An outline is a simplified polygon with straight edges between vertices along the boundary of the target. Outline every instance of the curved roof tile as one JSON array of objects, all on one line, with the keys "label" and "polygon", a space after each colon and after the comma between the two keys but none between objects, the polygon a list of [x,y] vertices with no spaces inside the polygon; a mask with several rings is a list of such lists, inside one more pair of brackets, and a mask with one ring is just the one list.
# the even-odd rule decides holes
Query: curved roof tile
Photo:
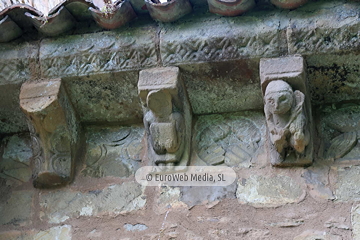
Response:
[{"label": "curved roof tile", "polygon": [[[56,36],[70,30],[79,22],[86,21],[90,19],[96,21],[102,28],[109,29],[118,28],[136,17],[135,13],[140,14],[147,12],[147,8],[151,7],[151,16],[157,21],[174,21],[191,11],[190,0],[99,0],[22,0],[0,0],[0,42],[8,42],[19,37],[26,31],[33,31],[34,28],[45,36]],[[284,1],[275,0],[269,0],[277,6],[279,1],[283,4],[278,7],[287,8],[296,8],[309,0],[285,0],[288,5],[284,6]],[[224,11],[211,11],[223,15],[230,15],[225,12],[232,11],[227,5]],[[230,5],[227,1],[220,0],[207,0],[214,3]],[[190,7],[184,14],[180,14],[183,9],[184,4]],[[179,2],[178,9],[174,9],[175,4],[169,5],[169,3]],[[237,0],[243,2],[253,2],[253,0]],[[165,11],[169,11],[156,13],[153,11]],[[166,16],[166,18],[156,17],[158,16]],[[239,14],[244,13],[241,10]],[[16,4],[11,3],[16,2]]]}]

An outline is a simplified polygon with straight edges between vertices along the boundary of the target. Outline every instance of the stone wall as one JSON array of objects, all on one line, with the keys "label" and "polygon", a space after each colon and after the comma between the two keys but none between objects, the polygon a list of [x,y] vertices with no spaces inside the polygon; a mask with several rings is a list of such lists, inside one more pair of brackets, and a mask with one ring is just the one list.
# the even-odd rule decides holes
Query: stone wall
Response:
[{"label": "stone wall", "polygon": [[66,187],[50,190],[33,188],[31,182],[30,159],[32,155],[28,134],[16,134],[2,138],[1,146],[1,197],[0,210],[1,214],[0,239],[73,239],[360,239],[360,216],[358,202],[360,198],[360,171],[357,144],[345,155],[338,159],[325,157],[335,130],[330,131],[328,127],[340,122],[337,118],[348,118],[344,128],[353,126],[360,114],[356,106],[344,106],[337,108],[330,106],[316,111],[320,113],[317,135],[316,159],[313,165],[307,168],[275,168],[270,165],[264,145],[266,132],[264,114],[260,111],[250,111],[228,114],[205,115],[197,117],[194,128],[191,159],[191,165],[199,166],[215,164],[232,167],[237,175],[236,182],[226,187],[143,187],[135,182],[134,173],[139,167],[147,165],[144,147],[144,130],[142,125],[134,125],[126,127],[105,127],[90,126],[86,127],[83,159],[77,161],[75,179],[73,183]]}]

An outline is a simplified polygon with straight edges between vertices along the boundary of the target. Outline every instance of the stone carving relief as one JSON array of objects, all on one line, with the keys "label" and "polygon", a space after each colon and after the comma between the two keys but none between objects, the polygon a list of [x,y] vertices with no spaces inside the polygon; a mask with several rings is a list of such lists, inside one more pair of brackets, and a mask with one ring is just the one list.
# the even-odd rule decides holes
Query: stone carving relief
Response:
[{"label": "stone carving relief", "polygon": [[341,161],[352,160],[359,160],[360,152],[360,146],[359,142],[360,136],[360,106],[355,103],[339,104],[339,106],[331,105],[333,106],[326,106],[320,109],[321,115],[321,120],[318,129],[322,142],[324,151],[322,154],[324,159]]},{"label": "stone carving relief", "polygon": [[1,55],[0,64],[0,84],[14,84],[15,82],[20,83],[32,77],[35,73],[31,71],[38,71],[36,64],[36,60],[38,52],[38,44],[34,43],[26,43],[20,44],[16,44],[16,48],[14,48],[13,45],[3,44],[0,47],[0,57]]},{"label": "stone carving relief", "polygon": [[259,147],[263,146],[263,143],[265,131],[265,123],[262,115],[256,112],[240,115],[233,114],[231,115],[212,115],[199,117],[195,127],[196,134],[195,137],[195,149],[198,156],[208,165],[216,165],[225,164],[228,166],[250,167],[255,160],[259,152]]},{"label": "stone carving relief", "polygon": [[78,142],[78,132],[79,126],[77,126],[76,116],[67,98],[66,92],[61,85],[61,79],[55,79],[53,80],[42,80],[35,82],[27,82],[22,85],[20,95],[20,106],[28,118],[28,124],[32,143],[34,168],[33,169],[34,186],[40,188],[53,187],[65,184],[71,181],[73,177],[73,172],[74,160],[76,152],[76,145]]},{"label": "stone carving relief", "polygon": [[191,114],[188,99],[182,82],[179,75],[179,69],[176,67],[169,67],[167,68],[157,68],[141,71],[140,73],[138,86],[139,96],[143,105],[144,117],[144,123],[147,140],[147,150],[149,159],[153,164],[161,166],[187,165],[189,160],[191,129]]},{"label": "stone carving relief", "polygon": [[[62,39],[48,41],[46,40],[42,43],[41,54],[42,75],[49,78],[69,76],[79,76],[91,74],[98,74],[102,72],[109,72],[122,70],[137,69],[156,65],[156,58],[155,45],[153,40],[153,36],[149,32],[130,30],[132,32],[122,36],[109,32],[104,37],[103,33],[99,35],[95,34],[86,38],[79,38],[75,36],[67,37],[66,45]],[[101,38],[101,44],[98,43]]]},{"label": "stone carving relief", "polygon": [[284,156],[287,154],[288,148],[295,150],[295,154],[303,154],[306,146],[308,145],[310,137],[308,128],[307,127],[307,120],[304,108],[305,95],[301,92],[297,90],[293,91],[290,85],[284,81],[280,80],[276,80],[269,83],[265,92],[265,104],[264,109],[271,142],[274,145],[277,152]]},{"label": "stone carving relief", "polygon": [[0,142],[0,179],[2,178],[6,179],[7,185],[17,186],[29,181],[31,178],[31,174],[30,161],[32,154],[30,139],[27,134],[17,134],[10,136],[4,137]]},{"label": "stone carving relief", "polygon": [[264,109],[268,131],[270,158],[271,164],[275,166],[309,165],[312,161],[312,138],[311,133],[312,125],[310,105],[306,84],[306,79],[304,71],[304,63],[301,57],[296,56],[276,59],[262,59],[260,66],[262,84],[262,88],[264,96]]},{"label": "stone carving relief", "polygon": [[132,127],[110,128],[103,129],[93,128],[87,129],[86,139],[87,139],[85,159],[86,167],[82,172],[85,176],[98,177],[112,176],[119,177],[128,177],[140,167],[141,155],[143,148],[142,139],[144,131],[144,128],[139,126],[130,126]]},{"label": "stone carving relief", "polygon": [[[272,54],[277,48],[273,47],[278,45],[279,39],[278,31],[269,32],[265,34],[258,34],[250,36],[244,33],[238,34],[231,36],[209,36],[206,38],[202,38],[190,36],[184,41],[183,38],[171,38],[171,41],[163,41],[161,51],[163,62],[167,64],[173,64],[185,62],[217,61],[229,59],[236,59],[253,54],[259,56]],[[179,34],[177,30],[176,35]]]},{"label": "stone carving relief", "polygon": [[347,132],[341,134],[330,141],[330,146],[327,151],[326,158],[333,159],[335,160],[341,158],[351,151],[354,148],[358,141],[358,136],[357,132]]},{"label": "stone carving relief", "polygon": [[[359,32],[357,31],[355,26],[359,23],[354,23],[354,25],[349,25],[349,27],[335,27],[330,25],[329,27],[320,27],[309,23],[313,21],[313,19],[308,19],[309,22],[301,22],[301,24],[294,22],[291,27],[289,26],[287,30],[287,34],[289,46],[289,50],[294,53],[307,54],[317,52],[322,52],[326,53],[330,49],[333,51],[337,51],[348,48],[359,46],[359,43],[355,39],[359,36]],[[333,17],[337,16],[333,13]]]}]

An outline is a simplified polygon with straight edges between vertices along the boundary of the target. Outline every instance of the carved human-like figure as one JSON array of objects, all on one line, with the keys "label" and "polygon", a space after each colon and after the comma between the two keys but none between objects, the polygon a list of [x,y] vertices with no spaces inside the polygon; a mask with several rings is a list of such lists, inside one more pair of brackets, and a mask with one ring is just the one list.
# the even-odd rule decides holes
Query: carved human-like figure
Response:
[{"label": "carved human-like figure", "polygon": [[267,124],[269,130],[271,143],[273,144],[277,152],[285,159],[287,155],[294,151],[297,156],[303,154],[306,147],[309,144],[310,136],[307,124],[306,114],[304,109],[305,95],[301,92],[297,90],[294,91],[288,83],[282,80],[274,80],[269,83],[265,92],[265,112]]},{"label": "carved human-like figure", "polygon": [[144,117],[144,123],[146,132],[148,137],[149,149],[155,164],[161,166],[166,165],[171,166],[178,162],[182,156],[184,148],[185,124],[183,114],[174,110],[171,94],[165,90],[153,90],[148,93],[146,101],[147,108],[149,109]]}]

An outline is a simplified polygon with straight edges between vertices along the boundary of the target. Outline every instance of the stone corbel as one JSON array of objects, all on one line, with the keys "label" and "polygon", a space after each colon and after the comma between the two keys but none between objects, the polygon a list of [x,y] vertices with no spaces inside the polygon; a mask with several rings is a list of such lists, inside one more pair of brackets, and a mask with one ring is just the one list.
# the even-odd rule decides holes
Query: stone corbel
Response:
[{"label": "stone corbel", "polygon": [[311,165],[313,158],[313,123],[311,109],[311,100],[307,84],[306,67],[304,60],[301,56],[290,56],[288,57],[260,59],[260,71],[261,85],[264,101],[264,108],[267,126],[267,136],[268,154],[270,157],[270,161],[273,166],[285,167],[292,166],[302,166]]},{"label": "stone corbel", "polygon": [[175,67],[165,67],[163,68],[157,68],[142,70],[139,75],[138,89],[138,93],[143,106],[145,131],[146,131],[147,147],[147,155],[152,165],[165,166],[185,166],[189,163],[191,136],[191,124],[192,118],[190,106],[185,89],[184,85],[180,78],[179,72],[179,68]]},{"label": "stone corbel", "polygon": [[28,124],[32,141],[33,155],[33,183],[36,188],[49,188],[64,185],[72,181],[74,172],[74,160],[79,139],[79,132],[80,128],[73,108],[69,100],[65,90],[61,83],[61,79],[49,79],[30,82],[26,82],[22,85],[20,95],[20,105],[28,120]]}]

